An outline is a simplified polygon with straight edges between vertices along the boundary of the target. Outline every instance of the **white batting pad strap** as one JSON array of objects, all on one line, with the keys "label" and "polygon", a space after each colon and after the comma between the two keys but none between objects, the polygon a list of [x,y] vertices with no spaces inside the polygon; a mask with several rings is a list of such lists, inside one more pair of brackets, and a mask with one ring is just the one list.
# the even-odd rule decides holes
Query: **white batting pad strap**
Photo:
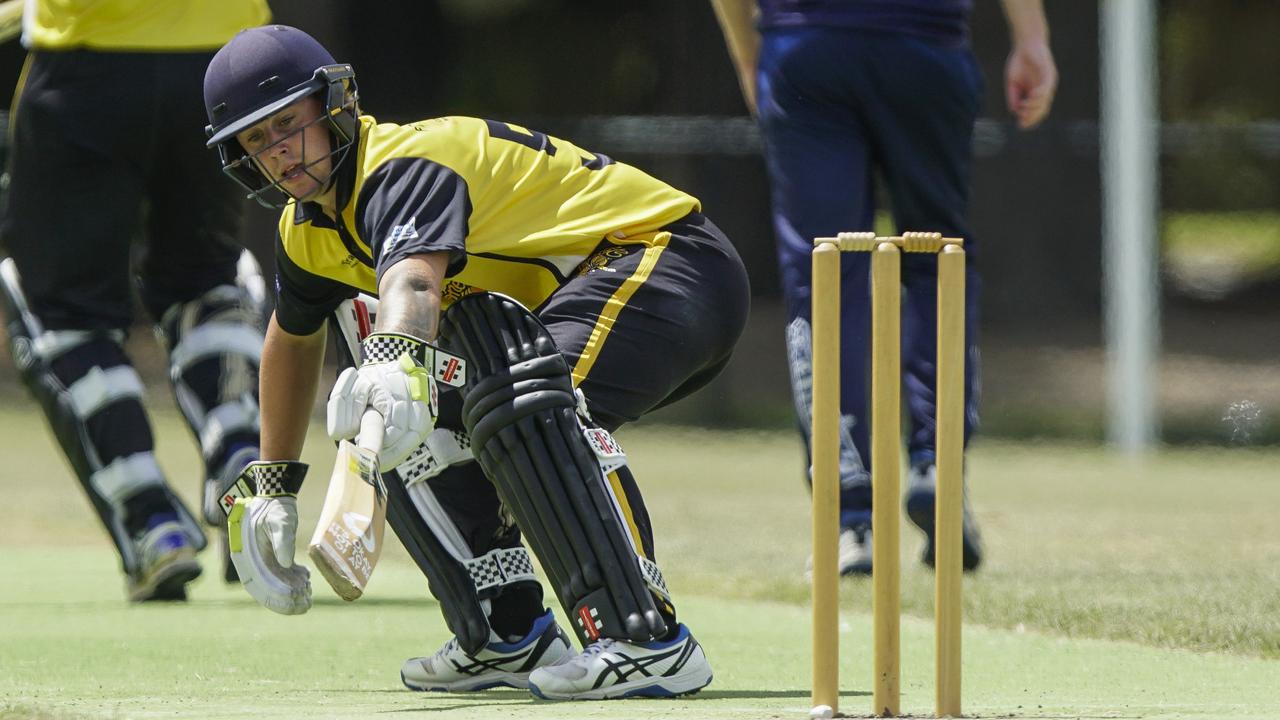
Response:
[{"label": "white batting pad strap", "polygon": [[263,339],[260,333],[252,327],[238,323],[222,322],[214,322],[199,325],[183,336],[170,355],[170,365],[177,372],[181,372],[200,360],[213,355],[232,354],[249,358],[256,364],[260,362]]},{"label": "white batting pad strap", "polygon": [[602,428],[585,426],[579,423],[585,438],[595,454],[603,475],[606,476],[627,464],[625,453],[610,433]]},{"label": "white batting pad strap", "polygon": [[474,459],[471,449],[470,438],[466,433],[445,428],[436,428],[429,434],[424,442],[400,465],[396,468],[406,487],[425,481],[438,475],[451,465],[470,461]]},{"label": "white batting pad strap", "polygon": [[89,342],[96,337],[105,336],[117,344],[123,344],[125,337],[123,331],[111,331],[96,334],[88,331],[72,330],[45,331],[33,339],[32,346],[36,353],[44,360],[51,361],[72,350]]},{"label": "white batting pad strap", "polygon": [[531,558],[524,548],[494,549],[484,555],[465,562],[467,568],[476,587],[478,593],[489,589],[517,582],[536,579]]},{"label": "white batting pad strap", "polygon": [[641,573],[648,587],[657,594],[669,602],[671,601],[671,596],[662,573],[660,569],[655,562],[644,557],[636,556],[639,562]]},{"label": "white batting pad strap", "polygon": [[30,311],[24,294],[21,289],[21,281],[14,260],[10,258],[6,258],[0,262],[0,281],[6,286],[29,333],[33,337],[37,337],[44,333],[41,323]]},{"label": "white batting pad strap", "polygon": [[100,367],[94,367],[69,387],[70,398],[76,415],[83,420],[91,417],[105,406],[124,398],[141,398],[143,394],[143,384],[135,369],[128,365],[119,365],[105,370]]},{"label": "white batting pad strap", "polygon": [[260,307],[266,300],[266,284],[259,264],[254,256],[249,250],[245,249],[241,253],[237,263],[236,282],[248,295],[253,304]]},{"label": "white batting pad strap", "polygon": [[149,487],[164,487],[163,474],[152,452],[142,452],[129,456],[118,458],[108,465],[94,472],[91,477],[91,482],[99,494],[114,505],[119,505],[140,490]]},{"label": "white batting pad strap", "polygon": [[204,425],[199,429],[201,449],[207,453],[219,447],[224,437],[228,434],[241,431],[249,431],[256,432],[258,428],[259,409],[257,403],[250,397],[242,397],[217,406],[204,419]]},{"label": "white batting pad strap", "polygon": [[455,524],[441,505],[428,484],[423,482],[419,482],[412,485],[406,485],[406,489],[417,511],[432,532],[441,542],[455,560],[464,563],[472,559],[473,555],[468,545]]}]

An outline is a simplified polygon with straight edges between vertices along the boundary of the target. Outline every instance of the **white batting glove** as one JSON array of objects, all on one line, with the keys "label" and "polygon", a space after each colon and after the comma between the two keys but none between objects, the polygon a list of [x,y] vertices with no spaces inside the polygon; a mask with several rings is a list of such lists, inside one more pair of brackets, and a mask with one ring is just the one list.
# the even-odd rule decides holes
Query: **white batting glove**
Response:
[{"label": "white batting glove", "polygon": [[399,465],[421,444],[433,429],[438,412],[438,390],[434,379],[423,363],[426,343],[411,336],[387,333],[374,333],[362,342],[363,362],[359,368],[347,368],[338,378],[327,402],[327,432],[334,441],[356,437],[359,431],[361,419],[366,409],[371,407],[381,415],[385,424],[383,443],[379,456],[381,470],[387,471]]},{"label": "white batting glove", "polygon": [[231,559],[246,590],[264,607],[285,615],[303,614],[311,607],[312,595],[308,568],[294,563],[297,523],[296,494],[308,467],[300,462],[260,462],[249,463],[235,485],[221,498],[221,505],[228,515],[228,535]]}]

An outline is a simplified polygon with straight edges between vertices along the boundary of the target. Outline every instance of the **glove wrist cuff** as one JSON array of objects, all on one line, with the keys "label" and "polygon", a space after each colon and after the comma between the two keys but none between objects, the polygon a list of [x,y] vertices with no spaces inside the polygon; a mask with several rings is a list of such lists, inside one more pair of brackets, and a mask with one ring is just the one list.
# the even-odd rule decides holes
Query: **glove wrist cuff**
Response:
[{"label": "glove wrist cuff", "polygon": [[299,461],[257,461],[246,467],[246,475],[250,481],[255,495],[261,497],[284,496],[297,496],[309,466]]},{"label": "glove wrist cuff", "polygon": [[420,365],[426,366],[428,342],[409,334],[381,332],[369,335],[361,343],[361,364],[366,364],[397,361],[402,355],[406,353]]},{"label": "glove wrist cuff", "polygon": [[361,365],[397,361],[401,356],[407,353],[416,364],[426,368],[436,382],[455,387],[462,387],[466,381],[466,362],[463,358],[443,350],[417,337],[403,333],[379,332],[367,336],[361,343]]}]

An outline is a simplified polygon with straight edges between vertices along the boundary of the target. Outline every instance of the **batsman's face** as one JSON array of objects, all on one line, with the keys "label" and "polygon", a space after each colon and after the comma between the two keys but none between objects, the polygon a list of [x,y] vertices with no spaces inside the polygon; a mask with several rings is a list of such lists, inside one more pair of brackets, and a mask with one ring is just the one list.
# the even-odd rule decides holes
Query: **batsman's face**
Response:
[{"label": "batsman's face", "polygon": [[323,108],[318,98],[308,97],[284,108],[268,118],[238,134],[236,138],[245,151],[252,157],[259,171],[270,180],[298,200],[313,200],[325,190],[332,168],[330,154],[329,131],[322,121]]}]

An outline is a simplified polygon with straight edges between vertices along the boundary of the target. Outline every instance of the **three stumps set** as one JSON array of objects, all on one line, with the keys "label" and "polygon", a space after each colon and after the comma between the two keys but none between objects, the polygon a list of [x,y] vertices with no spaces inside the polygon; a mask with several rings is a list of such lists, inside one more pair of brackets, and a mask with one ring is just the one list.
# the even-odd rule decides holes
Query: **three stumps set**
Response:
[{"label": "three stumps set", "polygon": [[812,588],[813,716],[820,717],[838,713],[839,675],[838,607],[840,330],[841,252],[871,253],[872,321],[871,439],[873,506],[873,603],[874,649],[873,715],[900,715],[900,573],[901,343],[901,253],[932,253],[937,255],[937,386],[935,563],[936,569],[936,716],[961,715],[961,609],[965,327],[965,256],[962,240],[933,233],[911,233],[885,238],[871,233],[841,233],[835,238],[815,238],[812,259],[813,414],[812,423]]}]

